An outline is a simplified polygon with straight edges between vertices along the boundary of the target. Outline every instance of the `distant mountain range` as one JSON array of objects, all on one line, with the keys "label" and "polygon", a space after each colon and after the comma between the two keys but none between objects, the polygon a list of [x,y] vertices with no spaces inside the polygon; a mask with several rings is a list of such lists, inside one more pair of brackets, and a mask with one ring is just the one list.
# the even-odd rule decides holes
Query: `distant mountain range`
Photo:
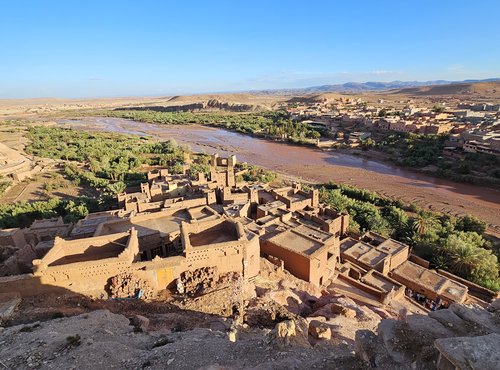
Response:
[{"label": "distant mountain range", "polygon": [[414,87],[429,86],[442,85],[485,82],[493,82],[500,81],[500,78],[489,78],[491,79],[475,80],[451,81],[444,80],[424,81],[403,81],[381,82],[363,82],[365,83],[350,82],[342,84],[326,85],[316,86],[304,88],[290,89],[281,89],[271,90],[253,91],[253,93],[292,94],[322,93],[333,92],[352,92],[375,91],[379,91]]}]

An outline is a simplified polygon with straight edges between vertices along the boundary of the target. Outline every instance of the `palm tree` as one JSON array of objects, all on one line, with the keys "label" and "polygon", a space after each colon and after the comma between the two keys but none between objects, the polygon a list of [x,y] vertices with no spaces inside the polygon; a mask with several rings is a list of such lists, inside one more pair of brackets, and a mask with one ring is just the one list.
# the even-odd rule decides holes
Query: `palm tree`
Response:
[{"label": "palm tree", "polygon": [[416,233],[420,234],[424,234],[431,229],[439,225],[439,221],[434,215],[430,213],[425,213],[423,212],[418,214],[418,216],[414,219],[412,224],[412,228]]},{"label": "palm tree", "polygon": [[126,189],[126,184],[120,181],[119,181],[112,184],[109,184],[107,187],[108,192],[112,194],[113,195],[115,195],[123,193]]}]

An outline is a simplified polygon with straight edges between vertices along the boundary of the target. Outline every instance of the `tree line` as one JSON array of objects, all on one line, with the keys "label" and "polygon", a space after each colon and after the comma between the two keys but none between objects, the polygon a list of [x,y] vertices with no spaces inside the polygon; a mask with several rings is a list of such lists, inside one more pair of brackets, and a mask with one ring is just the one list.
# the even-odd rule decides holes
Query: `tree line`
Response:
[{"label": "tree line", "polygon": [[226,129],[250,135],[262,136],[299,143],[310,143],[310,139],[317,139],[326,134],[324,131],[319,128],[304,122],[293,122],[286,111],[275,111],[255,113],[211,112],[167,112],[152,110],[116,110],[98,111],[91,114],[130,119],[143,122],[159,124],[202,124]]}]

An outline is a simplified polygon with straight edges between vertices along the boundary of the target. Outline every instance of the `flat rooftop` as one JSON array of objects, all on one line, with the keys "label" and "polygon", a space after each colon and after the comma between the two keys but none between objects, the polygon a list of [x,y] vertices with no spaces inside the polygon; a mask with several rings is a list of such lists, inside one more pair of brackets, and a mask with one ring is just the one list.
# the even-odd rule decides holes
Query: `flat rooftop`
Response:
[{"label": "flat rooftop", "polygon": [[363,276],[362,281],[370,285],[375,286],[389,293],[392,289],[396,290],[402,286],[401,284],[393,280],[374,270],[373,270]]},{"label": "flat rooftop", "polygon": [[257,207],[263,211],[267,211],[278,208],[285,207],[286,209],[286,204],[281,201],[275,201],[260,205]]},{"label": "flat rooftop", "polygon": [[387,239],[382,236],[378,234],[371,231],[369,231],[363,236],[361,240],[364,242],[374,246],[377,246],[384,242]]},{"label": "flat rooftop", "polygon": [[387,239],[378,246],[377,249],[391,255],[395,255],[404,250],[409,248],[408,246],[402,243],[398,242],[393,239]]},{"label": "flat rooftop", "polygon": [[443,276],[432,270],[427,269],[410,261],[406,261],[396,268],[391,274],[396,278],[400,278],[403,280],[409,280],[426,289],[458,302],[461,302],[467,293],[467,287],[461,284]]},{"label": "flat rooftop", "polygon": [[139,237],[158,232],[166,234],[169,234],[180,230],[180,225],[182,221],[186,221],[190,219],[188,212],[183,210],[170,215],[163,212],[159,212],[133,217],[129,219],[126,219],[104,223],[101,230],[100,235],[105,235],[126,232],[132,227],[136,228]]},{"label": "flat rooftop", "polygon": [[300,225],[295,227],[294,230],[299,233],[306,235],[319,241],[324,242],[332,237],[332,234],[323,231],[316,228],[313,228],[303,224]]},{"label": "flat rooftop", "polygon": [[38,229],[49,228],[59,226],[65,226],[62,220],[58,218],[53,218],[49,219],[35,220],[32,224],[30,228],[31,230]]},{"label": "flat rooftop", "polygon": [[358,241],[350,237],[341,240],[340,245],[340,249],[342,252],[348,249],[354,245],[358,243]]},{"label": "flat rooftop", "polygon": [[[109,214],[99,215],[101,216],[96,217],[91,214],[84,219],[79,221],[72,230],[70,236],[75,237],[79,235],[86,234],[90,234],[88,233],[94,234],[98,226],[102,223],[118,218],[117,216]],[[123,231],[129,231],[128,230]]]},{"label": "flat rooftop", "polygon": [[388,254],[379,250],[373,246],[366,243],[357,241],[350,238],[341,242],[341,253],[352,258],[357,261],[364,264],[374,268],[389,255]]},{"label": "flat rooftop", "polygon": [[215,210],[213,210],[206,206],[199,206],[201,207],[197,207],[191,208],[186,210],[189,215],[190,219],[195,220],[202,220],[208,218],[218,217],[219,216]]},{"label": "flat rooftop", "polygon": [[269,239],[269,241],[274,243],[280,246],[302,254],[309,256],[321,248],[324,244],[320,242],[305,236],[292,230],[287,230]]},{"label": "flat rooftop", "polygon": [[369,266],[374,267],[376,266],[388,256],[385,252],[381,252],[375,249],[371,249],[362,255],[358,260],[359,261]]}]

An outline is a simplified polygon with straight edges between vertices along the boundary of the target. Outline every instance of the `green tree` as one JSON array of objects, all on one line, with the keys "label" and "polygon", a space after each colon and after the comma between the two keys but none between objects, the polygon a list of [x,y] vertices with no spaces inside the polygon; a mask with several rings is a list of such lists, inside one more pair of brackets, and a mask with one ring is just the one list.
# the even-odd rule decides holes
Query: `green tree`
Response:
[{"label": "green tree", "polygon": [[117,181],[117,182],[110,184],[108,184],[106,188],[107,192],[113,195],[115,195],[120,194],[124,192],[126,188],[126,184],[125,183],[121,181]]},{"label": "green tree", "polygon": [[412,223],[412,227],[415,232],[419,234],[425,234],[430,229],[435,228],[439,225],[439,221],[432,213],[426,212],[421,212],[413,219]]},{"label": "green tree", "polygon": [[466,231],[475,232],[479,234],[483,234],[486,230],[487,224],[483,221],[472,215],[467,215],[462,217],[458,218],[456,225],[456,229],[462,231]]},{"label": "green tree", "polygon": [[478,233],[470,232],[458,232],[448,236],[443,245],[441,251],[449,260],[449,266],[452,272],[460,276],[473,281],[480,281],[484,279],[498,280],[498,261],[496,256],[492,252],[481,247],[485,242]]}]

